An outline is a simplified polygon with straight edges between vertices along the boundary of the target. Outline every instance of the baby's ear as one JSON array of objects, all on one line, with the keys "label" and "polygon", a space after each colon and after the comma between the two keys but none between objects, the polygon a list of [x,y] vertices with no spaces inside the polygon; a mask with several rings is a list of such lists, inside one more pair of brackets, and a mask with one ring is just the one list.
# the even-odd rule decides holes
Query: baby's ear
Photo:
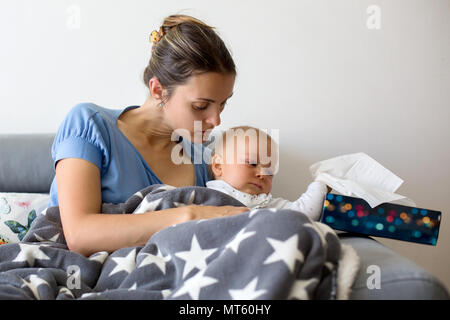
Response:
[{"label": "baby's ear", "polygon": [[213,155],[211,162],[211,164],[223,164],[223,159],[221,155],[217,154]]},{"label": "baby's ear", "polygon": [[217,154],[213,156],[211,160],[211,170],[216,178],[221,176],[222,174],[222,169],[223,159],[219,154],[218,156]]}]

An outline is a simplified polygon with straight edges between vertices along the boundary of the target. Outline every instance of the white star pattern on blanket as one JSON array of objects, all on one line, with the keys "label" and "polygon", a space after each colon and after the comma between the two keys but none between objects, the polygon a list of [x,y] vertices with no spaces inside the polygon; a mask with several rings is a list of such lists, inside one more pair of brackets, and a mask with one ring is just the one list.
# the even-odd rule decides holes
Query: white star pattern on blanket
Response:
[{"label": "white star pattern on blanket", "polygon": [[177,297],[187,293],[192,297],[192,299],[198,300],[199,298],[200,291],[202,288],[218,282],[218,280],[214,278],[210,277],[204,276],[206,269],[202,269],[196,274],[192,277],[185,281],[183,285],[172,297]]},{"label": "white star pattern on blanket", "polygon": [[61,287],[58,292],[58,295],[63,294],[70,296],[72,298],[74,298],[74,296],[72,292],[67,288],[65,287]]},{"label": "white star pattern on blanket", "polygon": [[142,199],[143,198],[143,194],[139,191],[135,193],[134,196],[137,196]]},{"label": "white star pattern on blanket", "polygon": [[139,206],[134,212],[134,214],[141,214],[147,212],[155,211],[155,210],[161,202],[163,198],[160,198],[150,202],[148,202],[145,197]]},{"label": "white star pattern on blanket", "polygon": [[48,239],[43,239],[45,238],[41,237],[35,233],[36,234],[34,234],[37,239],[42,242],[48,241],[52,242],[56,242],[60,234],[61,233],[58,233],[52,237]]},{"label": "white star pattern on blanket", "polygon": [[237,254],[240,243],[244,240],[252,236],[257,233],[255,231],[247,232],[245,232],[245,228],[239,231],[239,232],[232,241],[229,242],[226,246],[226,248],[229,248]]},{"label": "white star pattern on blanket", "polygon": [[23,243],[19,243],[20,251],[19,253],[13,261],[14,262],[20,262],[27,261],[27,262],[30,267],[34,266],[34,263],[36,259],[43,260],[50,260],[50,259],[44,252],[40,250],[40,246],[38,245],[32,245]]},{"label": "white star pattern on blanket", "polygon": [[133,282],[135,283],[127,290],[130,291],[135,291],[137,288],[137,282]]},{"label": "white star pattern on blanket", "polygon": [[99,263],[103,264],[107,257],[108,257],[109,253],[105,251],[101,251],[93,254],[88,258],[89,260],[99,262]]},{"label": "white star pattern on blanket", "polygon": [[36,299],[40,300],[41,299],[38,291],[38,287],[43,284],[49,286],[49,283],[36,275],[30,275],[29,280],[30,281],[24,280],[26,279],[21,279],[24,284],[23,286],[27,286],[32,292]]},{"label": "white star pattern on blanket", "polygon": [[264,264],[268,264],[279,261],[283,261],[287,266],[292,273],[294,271],[295,261],[298,260],[303,263],[304,259],[304,255],[298,248],[298,235],[296,234],[284,241],[268,238],[267,240],[273,248],[274,252],[264,261]]},{"label": "white star pattern on blanket", "polygon": [[161,289],[161,293],[164,300],[166,298],[171,294],[172,290],[168,289],[164,289],[162,291]]},{"label": "white star pattern on blanket", "polygon": [[185,264],[182,278],[185,278],[188,273],[195,268],[201,269],[206,268],[207,264],[206,263],[206,259],[215,252],[217,251],[217,248],[211,249],[202,249],[199,244],[194,233],[191,243],[191,249],[188,251],[184,251],[175,253],[175,256],[181,259],[185,260]]},{"label": "white star pattern on blanket", "polygon": [[310,298],[306,290],[306,287],[313,283],[315,283],[319,281],[315,278],[311,278],[313,279],[303,280],[296,280],[293,285],[289,294],[288,299],[293,299],[306,300],[310,299]]},{"label": "white star pattern on blanket", "polygon": [[136,263],[135,259],[136,255],[136,249],[132,249],[125,257],[115,257],[111,259],[117,264],[114,269],[113,269],[109,275],[110,276],[111,276],[118,272],[123,271],[127,272],[128,274],[135,269]]},{"label": "white star pattern on blanket", "polygon": [[138,255],[144,255],[145,257],[140,263],[138,267],[139,268],[143,267],[147,265],[155,264],[162,272],[164,275],[166,272],[166,262],[170,261],[171,259],[170,255],[168,255],[164,257],[158,249],[157,255],[156,256],[152,254],[145,253],[141,253]]},{"label": "white star pattern on blanket", "polygon": [[194,204],[195,194],[195,190],[193,190],[190,195],[189,199],[186,203],[174,202],[173,202],[176,207],[180,207],[189,205]]},{"label": "white star pattern on blanket", "polygon": [[251,281],[242,289],[230,289],[229,292],[233,300],[253,300],[255,299],[266,292],[266,290],[256,290],[256,289],[258,278],[256,277]]},{"label": "white star pattern on blanket", "polygon": [[251,210],[248,214],[249,218],[253,218],[251,217],[256,214],[257,212],[258,214],[259,209],[255,209]]},{"label": "white star pattern on blanket", "polygon": [[167,191],[176,189],[176,187],[174,186],[168,185],[164,185],[156,189],[157,191],[162,190]]}]

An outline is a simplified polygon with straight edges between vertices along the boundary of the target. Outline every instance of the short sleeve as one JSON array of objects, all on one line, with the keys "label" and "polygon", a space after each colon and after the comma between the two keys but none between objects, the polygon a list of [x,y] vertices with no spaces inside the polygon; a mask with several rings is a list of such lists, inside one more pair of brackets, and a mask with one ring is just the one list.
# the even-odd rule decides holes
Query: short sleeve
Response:
[{"label": "short sleeve", "polygon": [[86,160],[96,165],[101,172],[106,147],[105,146],[101,123],[97,118],[99,117],[97,112],[87,104],[79,104],[70,110],[66,117],[61,124],[56,134],[52,149],[52,156],[55,166],[58,161],[65,158],[77,158]]}]

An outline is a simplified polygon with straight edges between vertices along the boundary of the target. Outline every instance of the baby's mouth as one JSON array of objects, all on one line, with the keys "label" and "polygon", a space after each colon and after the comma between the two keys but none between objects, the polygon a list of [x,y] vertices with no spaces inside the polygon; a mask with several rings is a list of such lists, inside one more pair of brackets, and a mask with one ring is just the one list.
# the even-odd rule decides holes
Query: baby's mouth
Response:
[{"label": "baby's mouth", "polygon": [[249,183],[255,186],[261,190],[263,189],[261,185],[254,183]]}]

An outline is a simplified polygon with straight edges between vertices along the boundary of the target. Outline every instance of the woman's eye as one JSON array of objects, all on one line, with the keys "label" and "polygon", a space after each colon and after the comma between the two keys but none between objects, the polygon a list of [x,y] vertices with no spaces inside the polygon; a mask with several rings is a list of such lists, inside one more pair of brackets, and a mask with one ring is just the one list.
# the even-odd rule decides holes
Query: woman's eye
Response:
[{"label": "woman's eye", "polygon": [[198,111],[204,110],[209,106],[207,105],[195,105],[193,106],[195,110],[200,110]]}]

